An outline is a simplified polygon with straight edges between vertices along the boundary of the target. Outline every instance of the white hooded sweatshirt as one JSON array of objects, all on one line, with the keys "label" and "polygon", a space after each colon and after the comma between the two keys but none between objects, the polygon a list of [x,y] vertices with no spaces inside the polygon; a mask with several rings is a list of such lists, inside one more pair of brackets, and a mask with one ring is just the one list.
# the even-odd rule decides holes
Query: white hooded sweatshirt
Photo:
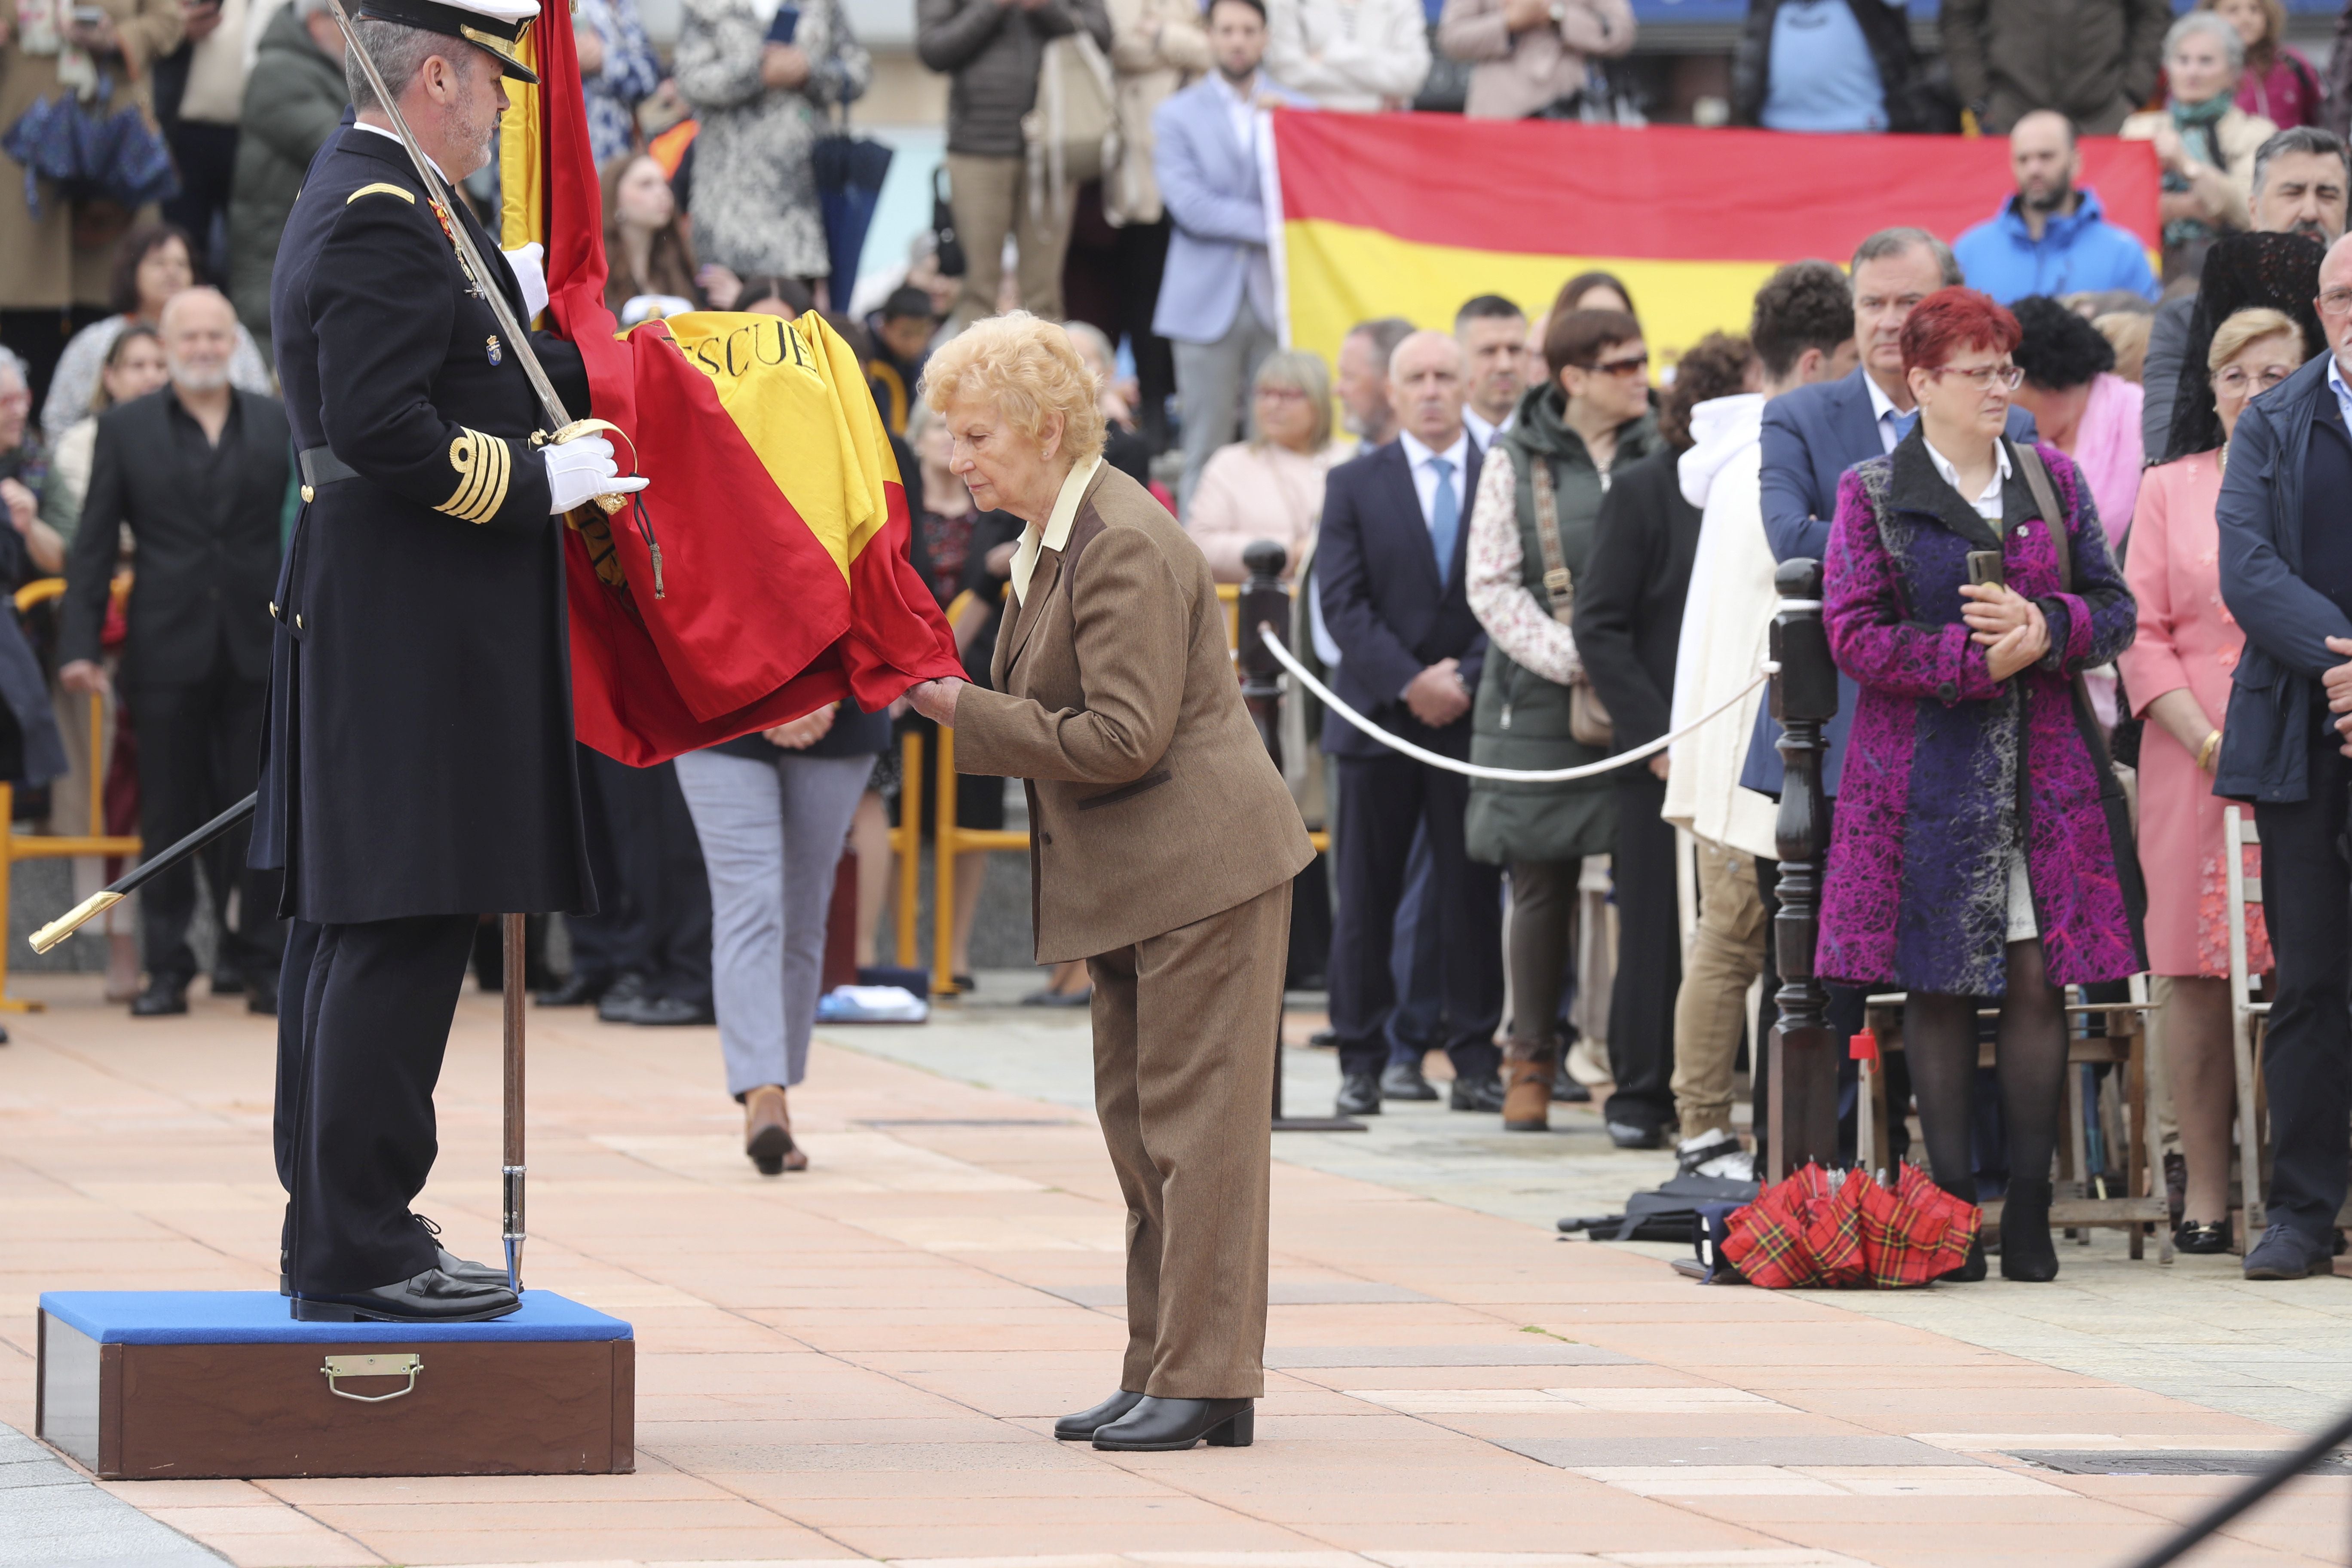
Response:
[{"label": "white hooded sweatshirt", "polygon": [[[1745,394],[1701,403],[1691,413],[1695,444],[1679,460],[1680,489],[1703,517],[1678,645],[1670,722],[1676,730],[1725,702],[1757,675],[1767,654],[1770,623],[1776,612],[1775,560],[1762,530],[1760,500],[1760,424],[1764,395]],[[1733,708],[1673,745],[1663,817],[1703,838],[1747,854],[1775,859],[1774,800],[1738,784],[1765,689],[1759,687]]]}]

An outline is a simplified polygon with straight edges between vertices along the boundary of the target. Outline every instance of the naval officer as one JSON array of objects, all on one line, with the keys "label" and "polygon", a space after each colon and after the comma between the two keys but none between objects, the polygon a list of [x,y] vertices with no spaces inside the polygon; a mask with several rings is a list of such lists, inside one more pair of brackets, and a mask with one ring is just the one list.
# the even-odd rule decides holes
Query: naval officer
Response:
[{"label": "naval officer", "polygon": [[[278,582],[268,737],[255,840],[257,864],[283,866],[289,933],[282,973],[277,1146],[289,1203],[284,1237],[296,1318],[472,1321],[516,1310],[502,1271],[453,1258],[411,1209],[437,1152],[433,1093],[480,914],[593,909],[574,767],[560,515],[601,492],[631,489],[601,437],[548,445],[551,424],[485,297],[495,289],[524,321],[545,299],[534,268],[520,278],[463,204],[435,199],[352,52],[345,66],[357,120],[314,164],[286,226],[272,281],[272,332],[305,501]],[[457,182],[487,163],[507,78],[537,81],[513,51],[539,10],[535,0],[362,0],[355,28],[415,140],[445,180]],[[571,415],[587,413],[588,389],[577,350],[537,334],[532,342]],[[470,272],[454,246],[454,225],[469,233],[489,276]]]}]

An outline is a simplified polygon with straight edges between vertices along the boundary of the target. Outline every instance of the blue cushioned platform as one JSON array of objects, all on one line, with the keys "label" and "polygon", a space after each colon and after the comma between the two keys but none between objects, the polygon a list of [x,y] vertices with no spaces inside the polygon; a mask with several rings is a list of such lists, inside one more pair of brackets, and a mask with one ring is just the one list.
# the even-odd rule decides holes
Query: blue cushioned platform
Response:
[{"label": "blue cushioned platform", "polygon": [[441,1325],[376,1322],[319,1322],[293,1321],[287,1298],[269,1292],[173,1291],[145,1292],[43,1292],[40,1309],[99,1342],[133,1344],[303,1342],[365,1342],[611,1341],[633,1339],[632,1325],[549,1291],[527,1289],[518,1312],[489,1321]]}]

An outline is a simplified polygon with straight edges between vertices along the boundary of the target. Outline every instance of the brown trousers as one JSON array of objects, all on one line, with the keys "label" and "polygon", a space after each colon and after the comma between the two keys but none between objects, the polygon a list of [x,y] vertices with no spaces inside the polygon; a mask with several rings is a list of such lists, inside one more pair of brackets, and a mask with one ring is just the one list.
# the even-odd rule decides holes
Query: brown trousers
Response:
[{"label": "brown trousers", "polygon": [[1097,1113],[1128,1209],[1128,1344],[1119,1387],[1167,1398],[1253,1398],[1262,1395],[1267,1293],[1271,1100],[1286,958],[1291,883],[1287,881],[1215,916],[1089,959]]},{"label": "brown trousers", "polygon": [[1061,275],[1071,232],[1076,187],[1045,193],[1042,206],[1032,206],[1024,158],[950,153],[946,155],[951,208],[968,266],[952,315],[955,330],[999,312],[1003,246],[1008,235],[1015,239],[1019,307],[1055,322],[1063,316]]},{"label": "brown trousers", "polygon": [[1737,1053],[1746,1027],[1746,1000],[1749,986],[1762,971],[1768,931],[1751,856],[1698,838],[1696,855],[1699,920],[1675,1009],[1675,1070],[1672,1084],[1682,1140],[1688,1141],[1710,1131],[1731,1131]]}]

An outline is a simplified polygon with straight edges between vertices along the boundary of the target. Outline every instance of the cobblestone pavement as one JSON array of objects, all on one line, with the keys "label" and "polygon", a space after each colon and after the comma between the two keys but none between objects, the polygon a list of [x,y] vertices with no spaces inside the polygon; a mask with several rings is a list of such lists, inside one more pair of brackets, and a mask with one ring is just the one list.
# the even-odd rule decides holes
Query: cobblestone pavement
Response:
[{"label": "cobblestone pavement", "polygon": [[[1606,1210],[1671,1168],[1667,1156],[1612,1151],[1590,1111],[1564,1109],[1551,1135],[1502,1135],[1490,1117],[1394,1107],[1365,1132],[1278,1137],[1268,1388],[1252,1449],[1115,1457],[1052,1442],[1050,1418],[1106,1393],[1118,1364],[1122,1215],[1089,1110],[1085,1019],[990,1005],[1034,981],[1008,974],[922,1028],[837,1030],[824,1037],[793,1109],[814,1169],[764,1181],[740,1157],[739,1111],[720,1094],[715,1031],[605,1027],[583,1012],[532,1014],[531,1282],[632,1320],[638,1334],[638,1472],[625,1477],[70,1482],[28,1445],[0,1448],[0,1563],[202,1561],[201,1547],[240,1564],[914,1563],[935,1568],[1817,1568],[1838,1564],[2118,1563],[2234,1484],[2217,1475],[2077,1475],[2014,1458],[2015,1452],[2276,1449],[2347,1395],[2345,1282],[2246,1287],[2222,1266],[2124,1262],[2119,1243],[2065,1250],[2060,1284],[1816,1297],[1694,1287],[1665,1267],[1668,1250],[1556,1239],[1557,1215]],[[0,1089],[0,1422],[30,1430],[34,1303],[41,1289],[268,1289],[279,1204],[268,1146],[272,1031],[226,1001],[198,1000],[190,1018],[137,1023],[97,1004],[94,976],[21,977],[53,1010],[11,1020]],[[441,1091],[443,1157],[421,1205],[470,1256],[494,1251],[498,1116],[496,998],[465,999]],[[2198,1563],[2342,1563],[2352,1482],[2308,1477],[2200,1554]],[[29,1530],[65,1505],[127,1528],[107,1494],[174,1532],[169,1547],[42,1556]],[[1285,1053],[1291,1108],[1328,1110],[1332,1058],[1303,1048]]]}]

